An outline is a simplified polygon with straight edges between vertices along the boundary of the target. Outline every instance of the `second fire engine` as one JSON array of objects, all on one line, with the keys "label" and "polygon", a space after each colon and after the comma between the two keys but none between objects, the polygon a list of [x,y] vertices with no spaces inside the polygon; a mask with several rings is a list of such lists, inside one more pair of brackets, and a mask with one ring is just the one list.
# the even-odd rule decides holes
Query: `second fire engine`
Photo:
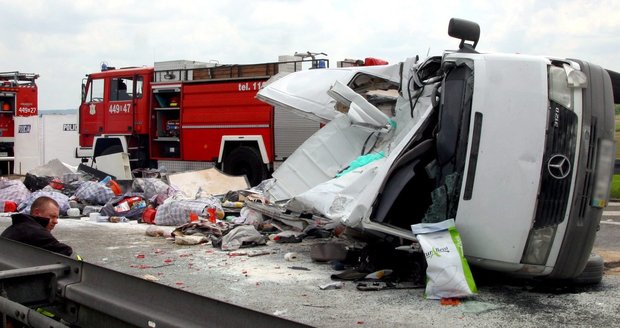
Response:
[{"label": "second fire engine", "polygon": [[86,159],[127,151],[132,169],[165,166],[170,172],[216,166],[231,175],[246,175],[251,185],[255,185],[267,177],[276,162],[284,160],[304,141],[319,128],[320,124],[268,105],[255,98],[257,92],[267,80],[278,73],[298,71],[303,67],[316,68],[329,67],[328,59],[316,59],[314,53],[303,56],[281,56],[279,62],[237,65],[218,65],[214,63],[182,60],[158,62],[152,67],[113,69],[102,64],[102,72],[89,74],[83,83],[83,94],[79,112],[79,146],[76,150],[76,157]]}]

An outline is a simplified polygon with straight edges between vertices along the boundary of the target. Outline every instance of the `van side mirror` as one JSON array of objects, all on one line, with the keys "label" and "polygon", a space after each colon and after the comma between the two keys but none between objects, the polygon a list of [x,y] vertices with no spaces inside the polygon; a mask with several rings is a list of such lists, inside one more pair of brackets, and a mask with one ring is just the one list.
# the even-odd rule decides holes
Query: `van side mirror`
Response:
[{"label": "van side mirror", "polygon": [[[455,18],[451,18],[449,22],[448,31],[449,36],[462,40],[458,48],[463,52],[477,52],[474,50],[478,42],[480,34],[480,28],[478,24],[474,22],[462,19]],[[474,44],[468,44],[464,41],[470,41]]]}]

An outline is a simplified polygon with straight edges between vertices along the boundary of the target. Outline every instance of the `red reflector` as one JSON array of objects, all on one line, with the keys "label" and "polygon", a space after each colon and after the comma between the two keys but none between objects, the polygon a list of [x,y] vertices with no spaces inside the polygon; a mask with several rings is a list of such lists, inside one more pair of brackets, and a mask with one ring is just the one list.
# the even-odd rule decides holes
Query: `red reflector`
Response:
[{"label": "red reflector", "polygon": [[369,57],[366,57],[364,61],[364,66],[372,66],[381,65],[385,65],[390,64],[386,61],[381,59]]}]

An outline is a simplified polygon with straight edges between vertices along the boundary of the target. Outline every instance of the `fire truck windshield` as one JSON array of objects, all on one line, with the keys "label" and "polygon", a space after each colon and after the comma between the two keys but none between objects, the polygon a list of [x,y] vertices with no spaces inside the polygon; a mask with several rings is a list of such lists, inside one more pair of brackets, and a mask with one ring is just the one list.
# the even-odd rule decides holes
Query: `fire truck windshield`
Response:
[{"label": "fire truck windshield", "polygon": [[86,92],[86,97],[85,102],[89,102],[90,103],[95,102],[99,102],[103,101],[104,80],[102,79],[94,79],[93,81],[92,79],[88,85],[88,88]]}]

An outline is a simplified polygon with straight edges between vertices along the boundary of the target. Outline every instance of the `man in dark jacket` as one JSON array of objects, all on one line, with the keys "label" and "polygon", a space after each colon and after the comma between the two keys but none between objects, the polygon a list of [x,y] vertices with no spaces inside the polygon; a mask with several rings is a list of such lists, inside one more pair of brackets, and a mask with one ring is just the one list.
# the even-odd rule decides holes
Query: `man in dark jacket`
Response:
[{"label": "man in dark jacket", "polygon": [[7,228],[0,236],[9,239],[45,249],[54,252],[68,256],[72,255],[73,251],[71,247],[58,241],[51,233],[58,221],[59,211],[59,204],[52,198],[43,196],[36,199],[31,206],[30,215],[20,213],[12,215],[12,225]]}]

